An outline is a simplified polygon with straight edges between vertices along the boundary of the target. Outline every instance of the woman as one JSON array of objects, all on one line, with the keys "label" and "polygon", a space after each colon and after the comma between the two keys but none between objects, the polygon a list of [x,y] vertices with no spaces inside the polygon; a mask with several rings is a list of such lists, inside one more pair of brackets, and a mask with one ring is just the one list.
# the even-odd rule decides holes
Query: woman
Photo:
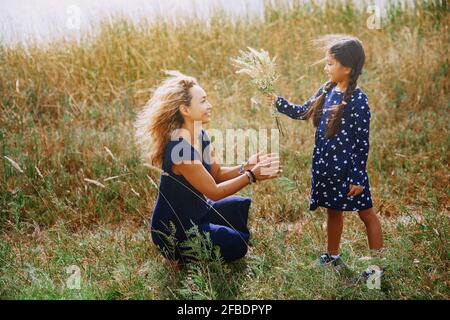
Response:
[{"label": "woman", "polygon": [[212,244],[219,247],[221,255],[226,262],[237,260],[245,256],[250,235],[247,224],[251,198],[232,195],[255,181],[277,178],[282,171],[276,154],[254,155],[242,165],[233,167],[221,167],[211,147],[211,143],[202,125],[210,121],[212,105],[207,101],[207,95],[196,79],[171,70],[168,78],[158,87],[150,100],[138,116],[136,123],[136,140],[141,149],[144,160],[154,166],[160,166],[164,172],[162,176],[151,223],[152,239],[164,256],[172,260],[185,260],[187,248],[182,243],[188,239],[188,230],[196,225],[202,234],[209,233]]}]

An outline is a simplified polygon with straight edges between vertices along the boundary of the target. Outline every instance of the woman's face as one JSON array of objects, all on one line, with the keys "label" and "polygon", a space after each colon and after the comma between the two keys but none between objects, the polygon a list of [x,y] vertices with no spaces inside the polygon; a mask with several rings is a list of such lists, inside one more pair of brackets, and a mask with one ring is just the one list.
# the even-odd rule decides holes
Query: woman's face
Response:
[{"label": "woman's face", "polygon": [[201,121],[202,123],[206,123],[210,122],[211,115],[212,105],[208,102],[206,93],[201,86],[196,85],[190,88],[190,93],[192,97],[190,104],[186,111],[185,117],[192,121]]},{"label": "woman's face", "polygon": [[328,52],[326,56],[326,63],[324,69],[324,70],[327,75],[329,79],[329,81],[337,83],[347,80],[351,71],[351,68],[343,66],[340,62],[335,59],[333,55]]}]

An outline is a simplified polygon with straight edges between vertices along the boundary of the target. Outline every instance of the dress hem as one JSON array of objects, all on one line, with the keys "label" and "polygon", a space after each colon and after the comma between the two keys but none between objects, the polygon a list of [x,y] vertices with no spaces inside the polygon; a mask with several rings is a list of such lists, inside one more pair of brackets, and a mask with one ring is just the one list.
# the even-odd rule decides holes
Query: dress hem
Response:
[{"label": "dress hem", "polygon": [[358,208],[355,210],[351,209],[347,209],[337,208],[325,205],[317,205],[313,207],[311,205],[309,211],[315,211],[317,208],[322,207],[324,208],[337,210],[342,211],[354,212],[355,211],[360,211],[368,209],[373,208],[373,205],[365,207]]}]

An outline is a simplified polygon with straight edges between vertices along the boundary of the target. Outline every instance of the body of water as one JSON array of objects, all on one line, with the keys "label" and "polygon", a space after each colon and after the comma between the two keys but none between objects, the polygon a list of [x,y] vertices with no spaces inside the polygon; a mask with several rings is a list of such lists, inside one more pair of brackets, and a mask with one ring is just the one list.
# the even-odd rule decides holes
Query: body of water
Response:
[{"label": "body of water", "polygon": [[[175,21],[181,17],[196,16],[207,19],[212,9],[218,7],[234,17],[245,16],[262,16],[264,12],[264,6],[265,0],[0,0],[0,38],[4,43],[11,44],[19,42],[25,43],[33,39],[39,42],[44,42],[61,37],[73,37],[78,38],[84,31],[88,31],[99,20],[120,14],[130,17],[134,22],[144,18],[151,21],[158,17],[169,20]],[[388,0],[376,0],[372,2],[382,11]]]}]

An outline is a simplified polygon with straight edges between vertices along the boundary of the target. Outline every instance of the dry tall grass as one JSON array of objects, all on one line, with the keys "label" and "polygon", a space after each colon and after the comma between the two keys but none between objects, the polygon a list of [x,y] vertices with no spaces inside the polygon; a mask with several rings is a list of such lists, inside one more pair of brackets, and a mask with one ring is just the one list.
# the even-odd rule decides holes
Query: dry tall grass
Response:
[{"label": "dry tall grass", "polygon": [[[45,47],[38,44],[9,47],[0,43],[0,146],[2,162],[0,170],[0,297],[165,298],[169,297],[254,298],[449,298],[448,286],[449,136],[449,67],[448,40],[449,10],[445,1],[417,2],[414,8],[391,7],[380,31],[367,29],[368,14],[349,5],[331,1],[324,7],[303,4],[268,6],[264,19],[235,21],[218,11],[206,26],[201,20],[190,20],[174,25],[162,22],[134,25],[125,19],[118,19],[112,24],[103,23],[97,36],[85,35],[80,42],[60,41]],[[193,269],[188,277],[172,273],[163,263],[145,231],[143,220],[148,221],[157,193],[146,174],[157,180],[158,175],[142,166],[132,140],[132,124],[136,113],[146,101],[166,69],[176,69],[197,77],[206,90],[214,107],[211,128],[256,128],[273,126],[269,110],[250,102],[255,93],[244,78],[237,77],[228,59],[246,47],[263,48],[278,57],[280,93],[295,102],[305,101],[326,80],[321,65],[311,66],[321,55],[311,49],[310,41],[325,33],[347,33],[359,37],[364,43],[368,59],[360,85],[368,94],[373,116],[371,127],[371,148],[368,166],[374,203],[381,216],[391,268],[388,289],[379,291],[348,287],[332,275],[312,270],[308,267],[324,246],[325,234],[322,215],[308,211],[310,169],[314,130],[311,124],[281,118],[288,135],[280,142],[285,174],[280,180],[255,186],[242,192],[253,197],[251,220],[254,237],[246,267],[220,267],[227,280],[216,279],[213,292],[202,290],[204,269]],[[367,255],[365,235],[361,222],[350,213],[345,224],[343,254],[351,266],[361,267],[360,257]],[[70,291],[59,286],[67,277],[64,268],[71,264],[80,265],[85,285],[81,291]]]}]

